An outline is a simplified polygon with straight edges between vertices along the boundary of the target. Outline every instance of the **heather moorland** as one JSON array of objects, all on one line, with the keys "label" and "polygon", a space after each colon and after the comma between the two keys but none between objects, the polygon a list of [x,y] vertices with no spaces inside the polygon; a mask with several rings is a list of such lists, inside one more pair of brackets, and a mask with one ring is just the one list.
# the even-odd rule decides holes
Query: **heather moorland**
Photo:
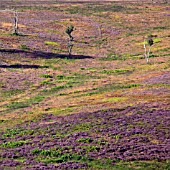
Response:
[{"label": "heather moorland", "polygon": [[[49,170],[65,169],[118,170],[170,170],[170,164],[170,109],[169,105],[170,89],[170,4],[164,0],[154,1],[98,1],[92,0],[82,1],[60,0],[56,1],[48,0],[12,0],[0,0],[0,132],[0,169],[4,170],[25,169],[34,170],[38,169]],[[17,19],[17,34],[13,32],[16,17]]]}]

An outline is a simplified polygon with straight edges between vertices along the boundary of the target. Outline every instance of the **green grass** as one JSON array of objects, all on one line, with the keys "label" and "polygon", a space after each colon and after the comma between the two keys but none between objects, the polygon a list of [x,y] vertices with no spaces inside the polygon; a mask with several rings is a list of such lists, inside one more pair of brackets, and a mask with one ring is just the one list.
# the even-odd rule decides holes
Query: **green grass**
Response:
[{"label": "green grass", "polygon": [[105,102],[119,102],[127,100],[127,98],[125,97],[114,97],[112,98],[108,98],[102,100]]},{"label": "green grass", "polygon": [[130,70],[123,70],[118,69],[114,70],[105,70],[101,71],[102,74],[106,74],[119,73],[125,73],[129,71]]},{"label": "green grass", "polygon": [[96,151],[96,152],[100,150],[100,147],[92,145],[88,145],[84,146],[79,146],[77,147],[85,150],[86,150],[87,153],[91,152]]},{"label": "green grass", "polygon": [[[158,43],[162,41],[162,38],[153,38],[154,43]],[[136,44],[141,45],[147,44],[148,46],[148,42],[146,41],[144,41]]]},{"label": "green grass", "polygon": [[71,161],[85,161],[89,160],[89,158],[76,154],[68,153],[64,153],[64,155],[61,151],[51,150],[53,149],[49,150],[40,150],[37,148],[31,151],[32,154],[33,152],[33,154],[38,156],[39,155],[44,156],[44,158],[40,158],[41,161],[47,163],[47,164],[50,163],[61,163]]},{"label": "green grass", "polygon": [[26,45],[25,44],[21,44],[20,47],[22,50],[30,50],[30,48]]},{"label": "green grass", "polygon": [[94,140],[90,138],[81,138],[76,141],[78,142],[86,143],[90,143]]},{"label": "green grass", "polygon": [[153,39],[154,43],[158,43],[162,41],[162,38],[155,38]]},{"label": "green grass", "polygon": [[45,78],[53,78],[53,76],[49,74],[41,74],[40,77]]},{"label": "green grass", "polygon": [[7,128],[5,132],[2,136],[3,138],[15,136],[15,135],[20,133],[20,129],[9,129]]},{"label": "green grass", "polygon": [[68,114],[72,112],[73,112],[74,108],[75,107],[71,107],[67,106],[69,107],[59,108],[54,108],[50,110],[52,111],[54,115],[58,115],[62,114],[63,115]]},{"label": "green grass", "polygon": [[[84,96],[91,96],[96,94],[100,94],[104,92],[108,92],[110,91],[122,89],[126,89],[133,88],[141,86],[140,84],[129,84],[125,85],[121,84],[109,84],[104,86],[103,86],[96,88],[95,88],[89,92],[83,94],[77,95],[77,97]],[[114,98],[113,99],[114,101]]]},{"label": "green grass", "polygon": [[67,134],[74,133],[82,131],[84,132],[89,131],[92,126],[92,123],[85,122],[85,123],[78,124],[73,126],[67,133]]},{"label": "green grass", "polygon": [[170,51],[170,47],[166,47],[166,48],[161,49],[157,52],[166,52]]},{"label": "green grass", "polygon": [[16,109],[25,108],[29,106],[28,103],[22,102],[11,102],[10,104],[6,105],[6,108],[12,109]]},{"label": "green grass", "polygon": [[117,166],[118,168],[122,166],[124,166],[132,169],[133,167],[133,169],[146,170],[169,170],[170,166],[170,162],[168,161],[159,162],[156,160],[152,160],[154,161],[139,161],[125,162],[121,161],[123,162],[119,162],[116,164],[116,168]]},{"label": "green grass", "polygon": [[0,101],[2,101],[6,100],[6,99],[14,96],[20,94],[24,92],[24,90],[21,90],[16,89],[12,90],[6,90],[0,91]]},{"label": "green grass", "polygon": [[105,12],[105,11],[114,12],[120,12],[126,9],[124,8],[126,7],[122,6],[113,4],[108,5],[110,4],[106,5],[108,4],[97,4],[99,5],[93,4],[89,4],[82,7],[80,6],[73,6],[66,9],[67,12],[71,14],[79,14],[87,16],[93,15]]},{"label": "green grass", "polygon": [[7,128],[5,132],[2,136],[3,139],[8,138],[12,138],[16,136],[31,135],[33,135],[35,131],[30,129],[27,130],[23,129],[16,128],[14,129],[9,129]]},{"label": "green grass", "polygon": [[60,90],[67,88],[69,86],[63,85],[59,85],[61,86],[56,86],[51,88],[49,91],[50,92],[58,92]]},{"label": "green grass", "polygon": [[99,78],[95,75],[93,75],[89,76],[84,74],[74,73],[72,75],[68,76],[63,75],[59,75],[55,78],[57,79],[56,82],[59,83],[65,83],[65,88],[73,87],[77,86],[82,85],[86,82],[92,80],[90,79]]},{"label": "green grass", "polygon": [[62,75],[57,75],[56,79],[57,78],[59,80],[67,79],[66,78],[66,76]]},{"label": "green grass", "polygon": [[[82,75],[84,74],[74,73],[74,75],[69,76],[59,75],[55,78],[58,79],[55,81],[60,82],[65,82],[65,84],[63,85],[54,86],[48,89],[43,90],[36,96],[31,98],[24,101],[14,101],[4,106],[7,108],[13,110],[11,109],[16,109],[25,108],[31,106],[33,104],[37,104],[44,100],[47,97],[53,94],[55,94],[62,90],[69,88],[71,88],[77,85],[79,85],[84,83],[86,79],[93,78],[93,77],[86,76]],[[51,79],[52,77],[54,77],[49,74],[43,74],[39,76],[47,79],[42,81],[41,84],[45,85],[50,84],[52,84]],[[21,91],[12,92],[11,90],[8,95],[12,95],[13,94],[18,93]]]},{"label": "green grass", "polygon": [[59,43],[57,42],[49,41],[45,41],[44,44],[47,45],[59,46]]},{"label": "green grass", "polygon": [[153,27],[153,30],[160,30],[169,29],[165,26],[156,26],[158,27]]},{"label": "green grass", "polygon": [[55,157],[61,156],[61,152],[60,152],[53,150],[41,150],[37,148],[36,148],[32,150],[31,149],[31,153],[35,154],[36,155],[42,155],[46,156]]},{"label": "green grass", "polygon": [[21,146],[27,143],[27,141],[18,141],[14,142],[13,141],[9,142],[6,142],[1,144],[0,146],[4,147],[5,148],[13,148]]},{"label": "green grass", "polygon": [[43,85],[52,84],[51,79],[48,79],[41,81],[42,86]]},{"label": "green grass", "polygon": [[95,41],[94,42],[95,44],[100,45],[101,45],[107,42],[107,38],[103,38],[103,39]]},{"label": "green grass", "polygon": [[16,109],[25,108],[31,106],[33,104],[37,104],[43,100],[44,98],[44,96],[38,95],[36,96],[31,98],[25,101],[19,102],[18,101],[9,103],[10,104],[5,105],[6,108],[11,109]]},{"label": "green grass", "polygon": [[107,61],[120,60],[126,60],[125,56],[121,56],[116,54],[111,53],[106,56],[108,57],[103,57],[98,59],[102,61]]}]

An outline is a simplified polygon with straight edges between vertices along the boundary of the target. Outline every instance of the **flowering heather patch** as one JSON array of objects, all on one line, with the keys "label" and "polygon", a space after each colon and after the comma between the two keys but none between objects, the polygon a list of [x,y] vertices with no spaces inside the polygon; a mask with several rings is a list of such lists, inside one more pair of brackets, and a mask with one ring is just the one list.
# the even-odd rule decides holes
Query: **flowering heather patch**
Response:
[{"label": "flowering heather patch", "polygon": [[[169,130],[170,124],[169,95],[169,85],[170,81],[169,66],[170,49],[169,44],[169,8],[168,4],[157,3],[157,4],[133,2],[112,2],[96,0],[79,1],[61,0],[57,1],[51,0],[13,0],[1,0],[0,13],[0,170],[16,169],[41,170],[87,169],[126,170],[136,169],[153,170],[170,170],[170,139]],[[147,36],[151,33],[154,37],[154,44],[151,52],[150,63],[146,64],[144,58],[143,37]],[[69,56],[67,49],[67,36],[64,30],[71,25],[75,26],[73,55]],[[13,13],[5,9],[15,9],[18,13],[18,19],[19,35],[11,35],[13,20]]]},{"label": "flowering heather patch", "polygon": [[[169,131],[168,128],[170,125],[170,110],[161,110],[157,108],[153,109],[145,106],[139,106],[137,107],[129,107],[122,109],[113,109],[91,113],[80,113],[75,115],[61,116],[55,116],[52,114],[45,114],[35,122],[26,122],[25,125],[18,125],[16,129],[8,129],[0,135],[2,136],[0,141],[1,161],[1,167],[15,166],[26,167],[32,169],[42,168],[43,169],[83,169],[105,167],[110,167],[114,168],[119,162],[136,161],[148,161],[157,160],[161,162],[169,159],[170,145]],[[14,143],[11,148],[10,143]],[[20,161],[21,157],[23,161]]]},{"label": "flowering heather patch", "polygon": [[165,73],[159,76],[153,77],[147,80],[146,79],[144,83],[153,84],[160,84],[158,83],[166,84],[170,84],[170,78],[169,80],[170,75],[170,72],[165,72]]}]

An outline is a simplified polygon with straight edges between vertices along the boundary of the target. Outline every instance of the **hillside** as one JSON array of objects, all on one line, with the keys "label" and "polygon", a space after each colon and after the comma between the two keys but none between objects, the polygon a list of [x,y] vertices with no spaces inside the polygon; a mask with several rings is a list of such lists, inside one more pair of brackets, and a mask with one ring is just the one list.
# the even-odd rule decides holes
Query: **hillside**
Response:
[{"label": "hillside", "polygon": [[[106,169],[123,170],[140,169],[168,170],[170,166],[170,138],[169,134],[170,120],[169,92],[170,86],[170,5],[166,3],[150,3],[146,1],[135,1],[131,2],[123,1],[87,1],[83,3],[76,1],[34,1],[30,0],[18,1],[1,1],[0,8],[0,169],[47,169]],[[75,27],[72,36],[74,37],[72,55],[68,55],[68,37],[64,30],[71,25]],[[152,34],[153,43],[148,64],[144,57],[146,38]],[[18,16],[18,27],[19,35],[12,35],[14,12],[10,9],[16,9]]]}]

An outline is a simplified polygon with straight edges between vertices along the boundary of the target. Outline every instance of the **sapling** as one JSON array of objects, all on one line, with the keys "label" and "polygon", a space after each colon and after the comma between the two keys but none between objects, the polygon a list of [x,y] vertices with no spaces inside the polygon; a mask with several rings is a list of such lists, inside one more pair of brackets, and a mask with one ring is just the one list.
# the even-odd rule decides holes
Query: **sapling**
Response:
[{"label": "sapling", "polygon": [[15,35],[19,35],[18,30],[18,15],[17,11],[14,11],[14,18],[13,29],[13,33],[11,34]]},{"label": "sapling", "polygon": [[72,32],[75,30],[73,25],[72,25],[68,27],[67,28],[65,31],[66,33],[69,37],[68,43],[67,47],[68,45],[68,50],[69,56],[70,56],[72,52],[73,44],[74,39],[72,35]]},{"label": "sapling", "polygon": [[19,26],[18,28],[18,12],[14,9],[7,9],[3,10],[0,10],[0,11],[5,12],[7,12],[8,11],[13,13],[13,18],[12,31],[12,35],[19,35],[18,30]]},{"label": "sapling", "polygon": [[[155,43],[154,42],[152,38],[154,36],[150,35],[149,35],[146,40],[144,37],[144,48],[145,52],[144,55],[147,63],[149,63],[149,58],[151,50],[151,46]],[[148,52],[147,49],[147,44],[148,46]]]}]

